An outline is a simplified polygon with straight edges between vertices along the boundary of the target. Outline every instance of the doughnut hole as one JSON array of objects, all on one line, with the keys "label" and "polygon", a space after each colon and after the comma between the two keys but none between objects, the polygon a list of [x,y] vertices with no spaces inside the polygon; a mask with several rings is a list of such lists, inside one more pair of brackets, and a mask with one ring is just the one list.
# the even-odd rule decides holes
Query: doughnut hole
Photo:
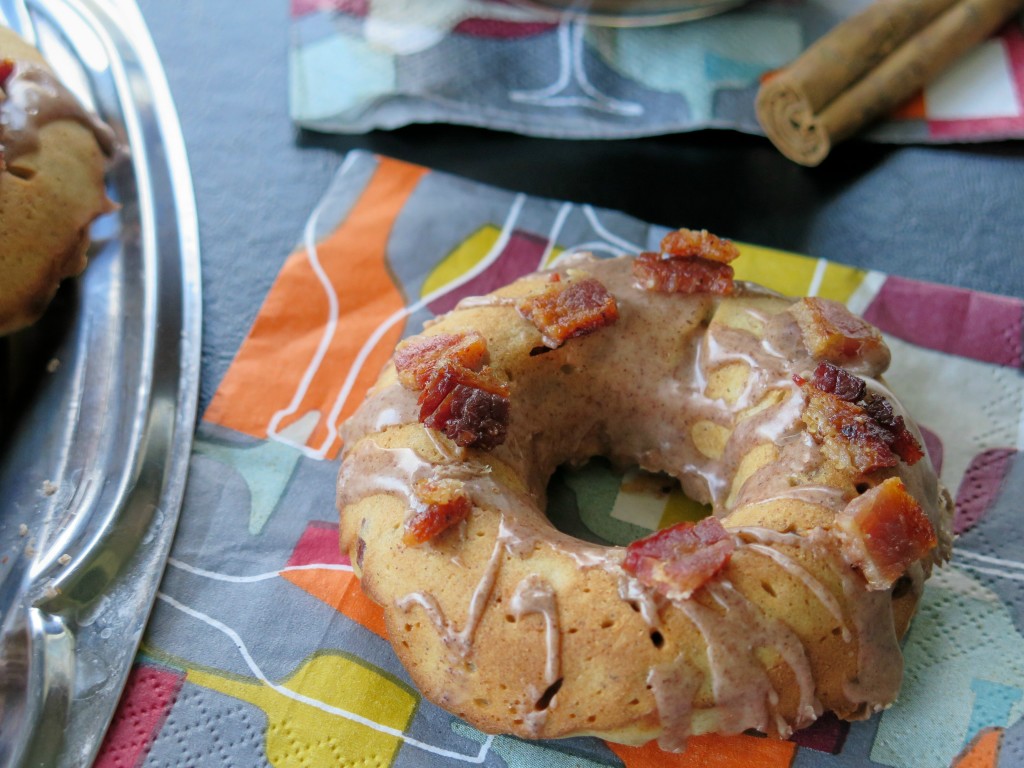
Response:
[{"label": "doughnut hole", "polygon": [[602,545],[616,543],[624,545],[649,535],[655,530],[684,521],[696,522],[710,514],[711,507],[689,497],[683,490],[678,480],[666,474],[645,472],[634,466],[619,472],[605,459],[599,457],[590,460],[580,467],[560,467],[552,477],[547,487],[546,517],[559,531],[582,541]]}]

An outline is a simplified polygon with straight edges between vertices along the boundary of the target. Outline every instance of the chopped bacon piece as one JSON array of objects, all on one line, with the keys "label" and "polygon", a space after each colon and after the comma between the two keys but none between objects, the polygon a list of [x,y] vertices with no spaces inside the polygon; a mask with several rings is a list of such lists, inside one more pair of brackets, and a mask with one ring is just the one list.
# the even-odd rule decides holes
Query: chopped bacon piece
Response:
[{"label": "chopped bacon piece", "polygon": [[865,363],[875,376],[888,368],[890,360],[890,352],[881,334],[875,327],[853,314],[841,303],[823,298],[804,298],[791,306],[788,311],[792,314],[800,328],[804,345],[814,359],[831,361],[837,364]]},{"label": "chopped bacon piece", "polygon": [[394,359],[400,382],[407,388],[415,391],[423,388],[435,369],[445,360],[452,361],[472,371],[479,371],[484,363],[487,350],[485,339],[477,332],[454,334],[440,334],[416,337],[401,342],[396,349]]},{"label": "chopped bacon piece", "polygon": [[432,478],[422,478],[414,483],[414,493],[423,506],[415,511],[406,521],[403,542],[408,545],[415,546],[431,540],[444,531],[464,520],[469,516],[472,505],[461,481],[449,478],[436,479]]},{"label": "chopped bacon piece", "polygon": [[428,427],[442,432],[462,447],[475,447],[488,450],[502,443],[506,434],[509,415],[508,387],[498,380],[488,367],[477,373],[452,362],[447,361],[434,371],[422,390],[418,400],[420,407],[420,420]]},{"label": "chopped bacon piece", "polygon": [[931,522],[899,478],[890,478],[850,502],[836,519],[844,538],[843,551],[848,560],[862,571],[871,589],[876,590],[888,589],[904,574],[909,566],[922,558],[937,545],[937,537]]},{"label": "chopped bacon piece", "polygon": [[674,600],[687,599],[726,565],[735,549],[734,542],[717,518],[707,517],[696,523],[683,522],[652,534],[628,545],[623,567],[643,584]]},{"label": "chopped bacon piece", "polygon": [[445,363],[434,372],[419,397],[421,421],[428,427],[440,431],[462,447],[475,447],[488,450],[502,443],[506,435],[509,416],[509,389],[495,377],[488,368],[478,373],[454,364]]},{"label": "chopped bacon piece", "polygon": [[442,432],[461,447],[475,447],[488,450],[502,443],[506,436],[510,410],[508,388],[484,362],[487,355],[486,341],[479,333],[470,332],[458,334],[440,334],[412,339],[400,344],[396,350],[394,360],[400,383],[407,389],[419,392],[420,420],[425,426]]},{"label": "chopped bacon piece", "polygon": [[891,446],[892,450],[905,462],[909,465],[913,465],[923,458],[925,454],[920,444],[914,436],[906,427],[902,417],[897,417],[900,425],[899,431],[893,432],[894,437]]},{"label": "chopped bacon piece", "polygon": [[543,292],[525,297],[517,301],[516,306],[519,312],[541,332],[545,345],[551,348],[557,348],[570,339],[588,334],[615,323],[618,318],[618,309],[615,299],[600,281],[594,278],[584,278],[570,282],[552,281]]},{"label": "chopped bacon piece", "polygon": [[866,392],[866,384],[864,380],[841,368],[824,361],[818,366],[814,372],[812,380],[814,387],[821,391],[834,395],[847,402],[856,402],[862,399]]},{"label": "chopped bacon piece", "polygon": [[833,453],[834,459],[846,456],[851,464],[863,472],[897,465],[897,457],[912,466],[925,455],[920,444],[907,427],[904,418],[895,414],[891,404],[885,397],[867,391],[865,381],[843,369],[825,361],[818,365],[809,384],[803,377],[794,376],[794,380],[803,388],[808,398],[802,418],[811,430]]},{"label": "chopped bacon piece", "polygon": [[803,387],[807,400],[802,414],[802,418],[811,434],[820,442],[829,458],[841,465],[850,464],[862,473],[898,466],[898,459],[886,440],[888,433],[874,422],[858,404],[848,402],[833,394],[816,389],[806,383]]},{"label": "chopped bacon piece", "polygon": [[862,404],[867,414],[891,435],[890,447],[906,464],[913,465],[924,456],[923,450],[916,439],[906,426],[904,418],[894,413],[892,406],[885,397],[869,392],[864,398]]},{"label": "chopped bacon piece", "polygon": [[639,254],[633,264],[633,273],[642,289],[665,293],[706,293],[722,295],[731,295],[734,288],[733,278],[734,272],[733,268],[727,264],[700,257],[664,256],[650,251]]},{"label": "chopped bacon piece", "polygon": [[731,241],[717,237],[706,230],[697,230],[681,229],[670,233],[662,239],[660,246],[663,253],[680,257],[696,257],[726,264],[732,261],[740,255],[738,249]]},{"label": "chopped bacon piece", "polygon": [[6,88],[7,81],[13,72],[15,67],[15,62],[9,58],[0,59],[0,88]]},{"label": "chopped bacon piece", "polygon": [[424,420],[439,409],[452,392],[460,386],[467,389],[479,390],[507,398],[509,393],[507,385],[499,381],[490,369],[484,368],[479,372],[471,370],[452,361],[444,361],[433,371],[421,390],[418,401],[421,407],[420,419]]}]

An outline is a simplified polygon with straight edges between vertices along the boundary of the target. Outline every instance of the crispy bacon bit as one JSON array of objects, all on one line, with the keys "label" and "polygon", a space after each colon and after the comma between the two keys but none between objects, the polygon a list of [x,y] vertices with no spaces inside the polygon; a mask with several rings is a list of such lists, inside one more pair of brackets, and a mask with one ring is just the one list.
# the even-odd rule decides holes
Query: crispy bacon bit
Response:
[{"label": "crispy bacon bit", "polygon": [[487,367],[478,373],[453,363],[446,362],[434,372],[419,396],[420,419],[425,426],[442,432],[460,446],[490,450],[503,442],[506,435],[509,416],[508,386],[500,382]]},{"label": "crispy bacon bit", "polygon": [[472,505],[461,481],[449,478],[420,478],[414,485],[414,493],[423,506],[415,511],[406,521],[403,542],[410,546],[415,546],[431,540],[446,530],[466,519],[469,515]]},{"label": "crispy bacon bit", "polygon": [[871,589],[882,590],[890,588],[906,571],[909,566],[922,558],[938,544],[934,528],[918,502],[911,496],[900,478],[890,478],[850,502],[842,514],[836,518],[843,535],[843,551],[848,560],[862,571]]},{"label": "crispy bacon bit", "polygon": [[628,545],[623,567],[643,584],[674,600],[687,599],[725,566],[735,548],[734,542],[717,518],[707,517],[695,524],[684,522],[652,534]]},{"label": "crispy bacon bit", "polygon": [[812,380],[815,387],[821,391],[834,395],[847,402],[856,402],[862,399],[866,392],[866,384],[864,380],[850,373],[844,369],[828,363],[821,363],[815,371]]},{"label": "crispy bacon bit", "polygon": [[733,278],[734,270],[728,263],[739,256],[739,250],[732,242],[718,237],[704,230],[680,229],[665,236],[661,242],[661,253],[642,252],[633,263],[633,272],[641,289],[666,293],[707,293],[731,296],[734,288]]},{"label": "crispy bacon bit", "polygon": [[898,466],[898,459],[885,440],[886,431],[872,421],[859,405],[845,401],[833,394],[817,390],[811,385],[805,384],[803,388],[807,399],[802,417],[810,432],[822,446],[827,456],[838,465],[850,465],[863,473]]},{"label": "crispy bacon bit", "polygon": [[862,379],[826,361],[819,364],[810,382],[796,375],[793,380],[805,391],[807,401],[802,416],[810,431],[823,445],[834,461],[851,464],[863,473],[897,466],[899,458],[912,466],[925,455],[920,444],[907,427],[903,417],[896,415],[889,401],[881,395],[868,392]]},{"label": "crispy bacon bit", "polygon": [[670,233],[663,238],[660,245],[662,253],[678,257],[697,257],[725,264],[729,263],[739,256],[739,250],[731,241],[717,237],[706,230],[698,230],[681,229]]},{"label": "crispy bacon bit", "polygon": [[0,59],[0,88],[6,88],[7,81],[13,72],[15,67],[15,62],[9,58]]},{"label": "crispy bacon bit", "polygon": [[891,445],[892,450],[905,462],[909,465],[914,465],[925,455],[921,445],[910,431],[906,427],[905,423],[902,417],[897,417],[899,424],[898,429],[890,432],[893,436],[893,441]]},{"label": "crispy bacon bit", "polygon": [[484,362],[487,354],[486,341],[479,333],[470,332],[458,334],[440,334],[412,339],[401,343],[396,350],[394,360],[400,383],[408,390],[419,392],[420,420],[425,426],[442,432],[460,446],[489,450],[504,442],[509,418],[509,389]]},{"label": "crispy bacon bit", "polygon": [[649,252],[639,254],[633,264],[633,273],[642,289],[664,293],[706,293],[722,295],[731,295],[733,291],[733,268],[727,264],[699,257],[680,257]]},{"label": "crispy bacon bit", "polygon": [[517,310],[539,330],[547,347],[557,348],[569,339],[586,335],[615,323],[618,318],[618,309],[615,299],[600,281],[594,278],[585,278],[578,280],[566,282],[552,280],[543,292],[525,297],[516,302]]},{"label": "crispy bacon bit", "polygon": [[472,371],[479,371],[483,366],[487,352],[486,341],[478,332],[414,337],[401,342],[396,349],[394,359],[400,382],[408,389],[415,390],[423,389],[435,369],[444,361],[451,361]]},{"label": "crispy bacon bit", "polygon": [[826,360],[842,365],[860,362],[867,365],[873,374],[881,373],[889,366],[890,352],[880,333],[875,327],[853,314],[840,302],[819,298],[805,298],[790,307],[788,311],[794,316],[801,330],[804,346],[815,359]]},{"label": "crispy bacon bit", "polygon": [[892,437],[891,448],[896,454],[908,464],[913,465],[924,456],[922,448],[916,439],[906,426],[904,418],[894,413],[892,406],[887,399],[880,395],[869,393],[865,397],[862,403],[866,413]]}]

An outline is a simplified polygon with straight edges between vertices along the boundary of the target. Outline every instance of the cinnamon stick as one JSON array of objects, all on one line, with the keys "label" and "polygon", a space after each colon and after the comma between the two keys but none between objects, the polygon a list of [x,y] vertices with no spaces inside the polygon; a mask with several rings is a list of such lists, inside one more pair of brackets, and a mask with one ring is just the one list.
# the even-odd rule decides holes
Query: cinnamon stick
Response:
[{"label": "cinnamon stick", "polygon": [[802,165],[816,166],[826,157],[832,147],[877,118],[892,112],[965,52],[991,35],[1015,12],[1024,7],[1024,0],[878,0],[863,12],[843,22],[808,48],[800,57],[761,86],[756,102],[757,117],[767,136],[783,154]]}]

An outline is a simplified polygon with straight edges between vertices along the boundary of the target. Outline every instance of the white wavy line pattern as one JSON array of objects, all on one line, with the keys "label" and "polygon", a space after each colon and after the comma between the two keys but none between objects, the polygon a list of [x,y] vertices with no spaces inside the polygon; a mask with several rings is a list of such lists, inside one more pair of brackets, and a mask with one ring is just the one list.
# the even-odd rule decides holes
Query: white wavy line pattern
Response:
[{"label": "white wavy line pattern", "polygon": [[[280,433],[278,427],[282,419],[295,413],[324,359],[331,340],[338,329],[337,306],[338,302],[334,287],[325,277],[320,281],[332,309],[315,354],[304,372],[299,385],[288,407],[275,413],[268,427],[268,437],[292,447],[315,459],[324,459],[337,438],[341,413],[366,359],[386,332],[398,322],[469,281],[489,267],[501,254],[511,237],[513,227],[526,201],[526,196],[520,193],[515,196],[499,237],[488,254],[474,267],[449,284],[425,296],[418,301],[394,313],[378,326],[360,349],[327,418],[327,435],[319,447],[311,447],[288,438]],[[312,213],[305,228],[304,241],[306,254],[318,275],[323,274],[319,263],[316,239],[316,226],[324,208],[323,202]]]},{"label": "white wavy line pattern", "polygon": [[[326,357],[332,338],[339,331],[338,296],[319,262],[317,247],[317,226],[326,206],[327,198],[314,209],[304,228],[305,252],[328,300],[330,311],[315,353],[303,373],[296,391],[288,405],[274,414],[267,428],[268,438],[296,449],[308,457],[323,460],[338,437],[342,412],[366,360],[385,333],[397,323],[462,286],[486,270],[498,259],[508,245],[527,198],[521,193],[514,197],[499,236],[486,255],[472,268],[454,280],[386,318],[362,345],[327,416],[327,435],[319,446],[310,446],[290,438],[279,430],[282,420],[296,413]],[[609,231],[601,222],[593,206],[585,205],[581,207],[587,220],[601,240],[582,243],[566,250],[555,263],[571,253],[586,250],[618,256],[630,252],[640,252],[641,247]],[[540,266],[549,258],[566,219],[574,207],[571,203],[563,203],[556,214]],[[351,167],[350,155],[338,173],[347,173]]]},{"label": "white wavy line pattern", "polygon": [[818,258],[816,264],[809,288],[806,294],[811,297],[816,297],[820,292],[828,265],[828,261],[823,258]]},{"label": "white wavy line pattern", "polygon": [[[958,566],[968,569],[974,572],[1015,581],[1024,581],[1024,562],[987,555],[958,548],[953,551]],[[971,562],[964,562],[963,558],[976,561],[997,567],[988,567]]]},{"label": "white wavy line pattern", "polygon": [[964,563],[962,562],[958,565],[973,572],[994,576],[1005,579],[1024,582],[1024,573],[1008,572],[1003,570],[975,565],[971,563]]},{"label": "white wavy line pattern", "polygon": [[565,221],[572,210],[573,206],[571,203],[563,203],[560,207],[556,215],[549,233],[546,245],[538,264],[537,269],[543,269],[547,267],[551,254],[556,246],[557,240]]},{"label": "white wavy line pattern", "polygon": [[177,569],[213,580],[231,583],[254,583],[269,580],[280,577],[282,573],[301,571],[328,571],[353,572],[352,566],[338,563],[316,563],[291,566],[286,566],[280,569],[249,575],[231,575],[205,569],[184,562],[173,557],[169,557],[167,564]]},{"label": "white wavy line pattern", "polygon": [[598,217],[596,209],[590,205],[584,205],[582,208],[585,216],[597,234],[607,242],[620,248],[622,253],[638,253],[646,249],[641,246],[631,242],[612,233],[602,224]]},{"label": "white wavy line pattern", "polygon": [[[586,72],[584,35],[586,26],[582,23],[561,24],[558,29],[559,69],[555,80],[547,86],[534,90],[514,90],[509,92],[509,99],[514,102],[531,104],[550,108],[581,107],[626,116],[640,116],[645,110],[642,104],[614,98],[602,92],[590,80]],[[573,81],[583,94],[562,93],[570,88]]]},{"label": "white wavy line pattern", "polygon": [[281,695],[294,701],[308,705],[328,714],[337,716],[394,737],[412,747],[434,754],[470,764],[481,764],[485,761],[494,736],[487,736],[477,755],[468,755],[439,747],[422,741],[408,735],[404,732],[354,713],[300,693],[275,683],[268,679],[237,632],[222,622],[200,611],[190,607],[158,590],[156,597],[173,608],[204,623],[228,637],[233,643],[251,672],[259,681]]},{"label": "white wavy line pattern", "polygon": [[[306,256],[322,288],[328,303],[328,314],[322,335],[312,359],[304,372],[294,396],[287,406],[273,415],[267,429],[268,437],[282,443],[302,449],[305,447],[280,434],[279,425],[283,419],[296,413],[314,377],[325,357],[336,331],[339,319],[339,304],[337,295],[319,260],[316,244],[316,226],[330,199],[329,195],[323,198],[308,218],[303,233]],[[338,171],[338,177],[346,175],[354,164],[356,155],[349,152]]]}]

